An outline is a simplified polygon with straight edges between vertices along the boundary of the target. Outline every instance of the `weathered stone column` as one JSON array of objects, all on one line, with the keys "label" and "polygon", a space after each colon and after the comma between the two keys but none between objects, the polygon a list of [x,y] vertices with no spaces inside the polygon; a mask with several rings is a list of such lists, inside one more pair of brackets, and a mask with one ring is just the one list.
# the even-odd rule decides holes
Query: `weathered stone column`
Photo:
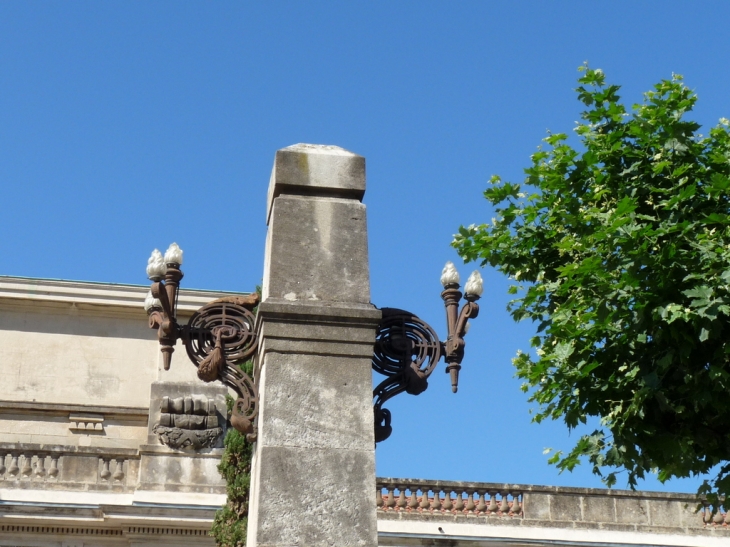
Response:
[{"label": "weathered stone column", "polygon": [[365,159],[338,147],[300,144],[277,151],[270,183],[267,211],[268,227],[262,302],[258,312],[260,348],[256,367],[260,393],[259,433],[254,457],[248,537],[248,546],[373,546],[377,544],[371,362],[375,330],[381,314],[370,302],[366,209],[361,202],[365,189]]}]

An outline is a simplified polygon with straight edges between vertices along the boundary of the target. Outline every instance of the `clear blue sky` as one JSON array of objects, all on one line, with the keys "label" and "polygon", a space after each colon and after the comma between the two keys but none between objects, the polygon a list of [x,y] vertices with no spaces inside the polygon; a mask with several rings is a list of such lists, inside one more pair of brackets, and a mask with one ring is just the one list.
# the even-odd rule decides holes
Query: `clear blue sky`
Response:
[{"label": "clear blue sky", "polygon": [[[701,98],[694,117],[705,126],[730,115],[730,73],[728,69],[730,4],[726,2],[257,2],[2,2],[0,7],[0,274],[144,284],[146,259],[151,249],[176,241],[185,249],[185,287],[249,291],[262,279],[266,191],[275,150],[299,142],[336,144],[367,157],[372,294],[375,305],[410,309],[444,333],[439,277],[444,261],[458,258],[448,244],[459,225],[488,221],[494,215],[481,196],[490,174],[517,181],[546,130],[569,132],[581,110],[573,92],[578,66],[587,60],[621,86],[629,105],[658,80],[679,72]],[[573,440],[561,424],[530,425],[529,406],[509,363],[517,348],[527,348],[532,325],[515,325],[505,311],[507,283],[488,268],[481,314],[469,332],[459,394],[452,395],[442,367],[433,374],[429,391],[418,397],[402,395],[389,405],[394,415],[394,435],[377,448],[377,472],[382,476],[587,486],[601,485],[587,467],[561,476],[546,463],[543,447],[568,448]],[[677,481],[663,487],[650,479],[641,487],[694,491],[698,481]],[[463,278],[474,267],[460,266]]]}]

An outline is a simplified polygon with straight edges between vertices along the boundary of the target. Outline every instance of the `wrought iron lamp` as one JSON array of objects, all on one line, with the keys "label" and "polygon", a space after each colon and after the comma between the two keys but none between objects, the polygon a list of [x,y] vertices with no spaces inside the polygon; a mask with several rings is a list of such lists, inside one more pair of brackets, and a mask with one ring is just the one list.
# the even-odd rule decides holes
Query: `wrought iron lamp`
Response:
[{"label": "wrought iron lamp", "polygon": [[[480,308],[476,302],[483,293],[483,281],[478,271],[474,271],[467,280],[464,296],[460,290],[460,277],[453,263],[447,262],[440,277],[444,289],[441,296],[445,304],[448,334],[445,342],[441,342],[433,329],[426,323],[412,313],[397,308],[382,308],[383,315],[377,331],[372,364],[374,370],[387,377],[374,389],[375,441],[379,442],[388,438],[392,432],[390,411],[382,406],[384,402],[402,392],[418,395],[428,387],[428,378],[443,355],[446,363],[446,372],[450,374],[452,391],[457,393],[459,374],[465,346],[464,337],[469,327],[468,319],[477,317]],[[459,311],[459,306],[462,296],[466,301]]]},{"label": "wrought iron lamp", "polygon": [[148,261],[147,274],[152,284],[144,305],[148,315],[150,328],[157,329],[165,370],[169,369],[174,348],[178,339],[182,340],[189,358],[198,369],[198,377],[205,382],[219,380],[236,391],[238,397],[234,404],[230,422],[233,427],[245,435],[251,443],[257,438],[254,420],[258,411],[258,394],[254,382],[238,365],[253,355],[257,345],[257,337],[254,329],[255,319],[252,311],[258,303],[258,295],[224,297],[214,301],[197,310],[186,325],[179,325],[177,316],[179,286],[184,274],[180,269],[183,261],[183,252],[177,244],[173,242],[164,254],[155,248]]}]

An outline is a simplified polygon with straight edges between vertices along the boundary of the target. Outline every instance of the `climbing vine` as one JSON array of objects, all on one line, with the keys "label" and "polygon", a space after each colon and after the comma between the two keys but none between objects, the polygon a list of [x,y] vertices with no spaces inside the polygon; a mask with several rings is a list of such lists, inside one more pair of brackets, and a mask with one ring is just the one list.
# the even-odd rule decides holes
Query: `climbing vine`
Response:
[{"label": "climbing vine", "polygon": [[[227,500],[225,505],[217,511],[210,534],[215,538],[218,547],[244,547],[246,543],[249,503],[251,472],[251,465],[253,453],[253,445],[247,441],[245,435],[237,431],[233,427],[229,427],[224,442],[224,452],[218,470],[227,483]],[[253,361],[248,361],[239,365],[242,371],[253,378]],[[228,415],[233,411],[234,397],[226,396]],[[256,292],[261,298],[261,286],[256,286]],[[252,310],[256,316],[257,307]]]},{"label": "climbing vine", "polygon": [[[253,452],[253,445],[246,440],[245,436],[230,426],[224,441],[224,452],[218,470],[227,483],[227,500],[226,505],[216,512],[211,534],[219,547],[245,547],[247,529],[251,472],[251,463]],[[241,364],[241,369],[251,376],[253,366],[251,361]],[[227,395],[228,413],[232,411],[234,399]]]}]

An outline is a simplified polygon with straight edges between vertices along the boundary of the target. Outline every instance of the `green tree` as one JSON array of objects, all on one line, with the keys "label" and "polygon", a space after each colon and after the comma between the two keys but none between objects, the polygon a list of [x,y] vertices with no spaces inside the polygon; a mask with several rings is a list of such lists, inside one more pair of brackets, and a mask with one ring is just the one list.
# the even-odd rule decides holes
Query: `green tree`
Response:
[{"label": "green tree", "polygon": [[608,486],[615,484],[617,472],[626,471],[630,487],[649,471],[656,471],[660,480],[716,472],[713,480],[702,483],[702,492],[730,494],[730,274],[730,134],[724,118],[704,136],[698,133],[699,124],[685,119],[698,98],[677,75],[656,85],[628,112],[619,99],[619,86],[606,84],[602,71],[582,66],[577,98],[587,106],[575,128],[576,147],[566,134],[550,134],[531,159],[524,184],[508,183],[494,175],[484,195],[498,213],[492,223],[461,228],[452,243],[464,260],[490,264],[515,281],[508,291],[517,296],[507,308],[515,320],[529,319],[537,323],[537,335],[530,340],[537,356],[519,351],[513,361],[529,400],[538,404],[533,420],[562,419],[571,430],[591,417],[600,417],[600,429],[580,437],[570,453],[554,452],[549,461],[562,470],[571,470],[585,457]]}]

